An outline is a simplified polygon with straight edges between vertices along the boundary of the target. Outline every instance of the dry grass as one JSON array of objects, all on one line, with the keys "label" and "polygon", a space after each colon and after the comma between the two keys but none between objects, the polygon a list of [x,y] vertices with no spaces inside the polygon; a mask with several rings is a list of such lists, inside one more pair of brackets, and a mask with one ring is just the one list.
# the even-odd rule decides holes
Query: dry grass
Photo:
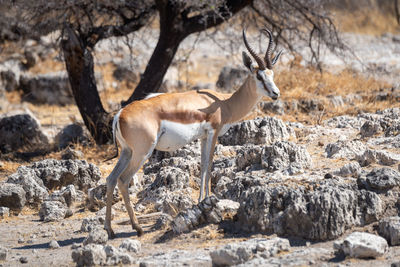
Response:
[{"label": "dry grass", "polygon": [[[319,113],[302,112],[297,110],[280,117],[285,120],[296,121],[310,123],[314,124],[331,117],[347,114],[354,115],[364,112],[374,112],[391,107],[399,107],[400,103],[395,102],[394,100],[380,101],[375,101],[376,94],[381,91],[388,90],[391,86],[384,82],[376,80],[372,78],[367,78],[360,74],[350,70],[344,70],[339,73],[335,74],[327,72],[320,73],[317,69],[310,67],[304,67],[295,63],[288,69],[284,69],[278,72],[275,76],[276,83],[281,90],[282,95],[281,100],[289,102],[292,100],[308,100],[312,99],[322,103],[323,107]],[[352,95],[357,95],[361,97],[342,106],[336,107],[331,104],[327,97],[332,96],[340,96],[344,99]]]},{"label": "dry grass", "polygon": [[395,34],[400,34],[400,26],[397,22],[394,14],[388,14],[376,9],[362,8],[358,10],[350,10],[346,11],[342,10],[338,11],[333,11],[334,17],[333,15],[334,20],[338,27],[341,32],[349,32],[365,34],[374,35],[380,35],[387,32]]}]

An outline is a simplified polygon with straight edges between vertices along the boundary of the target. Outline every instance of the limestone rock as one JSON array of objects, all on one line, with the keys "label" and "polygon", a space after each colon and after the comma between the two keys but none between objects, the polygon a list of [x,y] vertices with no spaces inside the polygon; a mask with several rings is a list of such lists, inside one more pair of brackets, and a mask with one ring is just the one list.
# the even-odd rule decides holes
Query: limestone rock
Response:
[{"label": "limestone rock", "polygon": [[107,262],[107,255],[105,251],[103,246],[98,244],[88,244],[86,246],[72,250],[72,258],[74,262],[75,262],[77,266],[86,266],[105,265]]},{"label": "limestone rock", "polygon": [[35,117],[31,112],[28,111],[17,114],[11,115],[4,115],[0,117],[0,150],[2,153],[6,153],[15,151],[19,149],[32,149],[43,148],[49,144],[49,140],[46,134],[44,133],[39,121]]},{"label": "limestone rock", "polygon": [[43,181],[38,177],[33,169],[28,166],[22,166],[17,169],[17,172],[9,176],[6,183],[11,183],[21,185],[26,194],[25,195],[27,203],[35,206],[39,206],[44,200],[48,198],[48,193],[47,189],[44,185]]},{"label": "limestone rock", "polygon": [[288,251],[290,247],[289,241],[286,239],[275,237],[277,238],[269,239],[260,238],[252,239],[238,243],[228,244],[221,248],[209,253],[212,259],[213,266],[231,266],[244,263],[250,260],[255,257],[259,257],[266,258],[273,256],[280,252],[284,251]]},{"label": "limestone rock", "polygon": [[[88,200],[86,204],[87,207],[91,210],[95,210],[100,209],[106,206],[106,199],[107,185],[105,184],[101,184],[97,186],[92,188],[88,188]],[[115,187],[113,193],[113,204],[118,202],[120,199],[117,187]]]},{"label": "limestone rock", "polygon": [[62,189],[61,190],[57,190],[52,193],[47,200],[58,201],[62,202],[64,204],[68,207],[70,207],[77,197],[77,193],[75,189],[74,185],[69,185],[65,187],[60,188]]},{"label": "limestone rock", "polygon": [[252,120],[245,121],[232,125],[228,131],[223,135],[219,137],[219,143],[223,145],[233,145],[256,144],[271,144],[277,141],[286,141],[295,138],[295,134],[293,129],[285,124],[282,120],[271,117],[265,117],[263,118],[259,118]]},{"label": "limestone rock", "polygon": [[0,206],[6,207],[10,209],[17,214],[21,211],[24,206],[26,202],[25,192],[23,188],[19,185],[7,183],[3,183],[1,184],[0,185]]},{"label": "limestone rock", "polygon": [[360,141],[354,140],[356,141],[338,141],[334,143],[331,143],[327,145],[325,151],[327,155],[328,158],[339,158],[354,159],[358,154],[362,154],[366,149],[366,146]]},{"label": "limestone rock", "polygon": [[65,148],[66,147],[71,144],[74,144],[79,143],[85,145],[89,143],[90,139],[90,135],[87,130],[80,125],[78,124],[71,124],[66,126],[56,135],[55,140],[55,144],[61,149]]},{"label": "limestone rock", "polygon": [[72,92],[70,88],[68,77],[65,72],[53,72],[55,73],[50,73],[33,76],[29,76],[25,75],[20,77],[20,86],[24,93],[24,95],[30,95],[26,99],[34,103],[45,104],[62,105],[73,104],[74,100]]},{"label": "limestone rock", "polygon": [[248,189],[242,188],[239,199],[241,205],[237,214],[239,224],[244,231],[257,232],[261,232],[269,234],[275,233],[279,235],[287,235],[300,237],[312,240],[330,240],[336,238],[344,233],[348,229],[356,225],[364,225],[378,220],[383,211],[383,202],[376,193],[363,190],[360,191],[355,188],[345,184],[338,185],[332,179],[321,182],[311,190],[305,188],[301,186],[295,188],[287,186],[277,185],[269,187],[268,185],[251,186],[247,185]]},{"label": "limestone rock", "polygon": [[367,119],[345,115],[342,116],[334,117],[323,122],[324,125],[327,126],[337,128],[354,128],[358,130],[360,129],[363,124],[367,121]]},{"label": "limestone rock", "polygon": [[45,222],[58,221],[59,221],[65,218],[68,213],[66,206],[62,203],[58,201],[46,201],[41,204],[41,206],[39,212],[40,220]]},{"label": "limestone rock", "polygon": [[356,177],[361,171],[361,167],[359,163],[357,162],[351,162],[344,165],[338,170],[334,172],[334,174],[340,176],[344,177],[351,176]]},{"label": "limestone rock", "polygon": [[141,248],[141,244],[139,240],[138,240],[127,239],[123,241],[119,247],[121,249],[123,249],[127,251],[136,253],[140,252]]},{"label": "limestone rock", "polygon": [[385,218],[379,222],[378,231],[380,235],[386,239],[391,246],[396,246],[400,245],[400,216],[395,216],[397,217],[391,217]]},{"label": "limestone rock", "polygon": [[262,153],[261,158],[261,163],[263,167],[272,172],[278,170],[282,171],[291,175],[303,172],[304,169],[311,167],[311,157],[305,148],[301,146],[296,145],[295,143],[282,141],[279,141],[270,146],[265,146]]},{"label": "limestone rock", "polygon": [[388,248],[387,241],[383,238],[379,236],[367,233],[361,232],[354,232],[344,239],[343,243],[335,243],[335,248],[340,251],[341,251],[347,256],[354,258],[375,258],[383,256],[387,252]]},{"label": "limestone rock", "polygon": [[132,257],[127,253],[124,250],[116,248],[111,245],[107,245],[103,247],[105,252],[106,252],[107,260],[107,265],[115,266],[116,265],[125,265],[132,264],[134,261]]},{"label": "limestone rock", "polygon": [[72,184],[76,185],[78,189],[85,191],[89,188],[94,186],[100,180],[101,176],[99,168],[93,164],[88,162],[84,160],[64,160],[46,159],[46,160],[35,162],[29,167],[34,170],[36,174],[44,183],[44,184],[48,189],[52,189],[67,185]]},{"label": "limestone rock", "polygon": [[362,153],[356,155],[355,159],[359,162],[361,166],[367,166],[374,163],[377,163],[381,165],[390,166],[400,162],[400,155],[385,151],[381,150],[377,150],[367,149]]},{"label": "limestone rock", "polygon": [[362,137],[370,137],[376,134],[380,131],[381,128],[379,123],[377,122],[368,120],[368,121],[365,122],[360,129],[360,133]]},{"label": "limestone rock", "polygon": [[88,218],[83,218],[80,230],[83,232],[91,232],[94,228],[102,226],[104,223],[104,217],[99,216]]},{"label": "limestone rock", "polygon": [[89,233],[89,234],[83,241],[83,245],[92,244],[92,243],[99,244],[105,244],[108,240],[108,235],[106,230],[105,230],[101,227],[94,227]]},{"label": "limestone rock", "polygon": [[205,199],[197,205],[193,205],[193,207],[189,209],[178,214],[174,219],[172,223],[172,228],[175,233],[180,233],[187,232],[202,224],[209,223],[217,223],[221,222],[224,218],[232,218],[236,214],[237,208],[239,208],[238,204],[232,201],[224,201],[221,203],[214,195]]},{"label": "limestone rock", "polygon": [[389,168],[385,167],[387,168],[377,168],[373,169],[370,173],[367,174],[366,179],[367,184],[373,189],[378,190],[388,190],[400,185],[400,173],[393,169]]}]

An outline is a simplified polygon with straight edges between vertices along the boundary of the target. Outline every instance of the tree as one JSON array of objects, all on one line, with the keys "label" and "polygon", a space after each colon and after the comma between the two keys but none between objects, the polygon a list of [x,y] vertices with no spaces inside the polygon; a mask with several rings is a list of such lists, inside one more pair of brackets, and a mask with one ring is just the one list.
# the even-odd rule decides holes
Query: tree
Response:
[{"label": "tree", "polygon": [[23,11],[23,18],[35,32],[45,33],[61,29],[61,45],[72,90],[77,104],[85,124],[98,144],[106,143],[111,138],[110,127],[111,115],[103,108],[98,92],[94,77],[92,51],[98,41],[114,36],[125,36],[151,23],[151,19],[158,13],[160,33],[157,44],[138,85],[124,104],[140,99],[152,92],[157,92],[162,82],[163,78],[175,55],[181,42],[190,34],[203,31],[221,24],[240,12],[248,24],[265,24],[277,33],[277,39],[291,51],[295,51],[294,42],[307,41],[312,53],[314,61],[318,62],[319,44],[326,44],[330,49],[343,48],[334,25],[321,4],[325,1],[289,0],[213,0],[209,1],[171,0],[162,0],[148,1],[144,0],[116,1],[99,0],[95,1],[83,0],[70,1],[40,0],[36,1],[20,0],[15,0],[15,5]]}]

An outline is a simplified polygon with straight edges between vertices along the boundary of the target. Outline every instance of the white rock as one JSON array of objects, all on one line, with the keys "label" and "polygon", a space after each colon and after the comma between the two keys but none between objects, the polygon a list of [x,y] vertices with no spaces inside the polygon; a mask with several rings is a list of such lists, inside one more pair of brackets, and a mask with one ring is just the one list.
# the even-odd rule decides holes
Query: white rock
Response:
[{"label": "white rock", "polygon": [[238,243],[228,244],[221,248],[214,251],[210,252],[210,257],[211,255],[213,265],[220,266],[230,266],[240,264],[252,259],[257,255],[261,257],[266,258],[273,256],[282,251],[288,251],[290,247],[290,242],[286,239],[276,237],[272,239],[257,238]]},{"label": "white rock", "polygon": [[133,259],[129,254],[122,250],[114,247],[110,245],[107,245],[103,248],[106,254],[107,258],[107,265],[113,265],[111,266],[118,265],[122,265],[131,264],[133,263]]},{"label": "white rock", "polygon": [[338,175],[343,177],[352,176],[357,176],[361,171],[361,167],[359,163],[357,162],[351,162],[347,164],[346,164],[339,169],[335,171],[334,172],[335,175]]},{"label": "white rock", "polygon": [[354,232],[344,239],[344,241],[339,244],[337,243],[333,246],[337,249],[340,249],[345,255],[354,258],[375,258],[383,256],[387,252],[388,248],[388,244],[386,240],[381,237],[376,235],[363,232]]},{"label": "white rock", "polygon": [[74,262],[75,262],[77,266],[85,266],[102,265],[106,264],[107,260],[107,256],[103,246],[98,244],[87,244],[89,245],[72,250],[72,258]]},{"label": "white rock", "polygon": [[138,252],[141,250],[141,242],[138,240],[127,239],[123,241],[119,247],[120,249],[124,249],[128,251],[137,253]]},{"label": "white rock", "polygon": [[395,216],[397,217],[392,217],[386,218],[380,221],[378,231],[380,235],[386,239],[391,246],[395,246],[400,245],[400,216]]},{"label": "white rock", "polygon": [[83,240],[83,244],[85,245],[93,243],[100,244],[105,244],[108,240],[108,236],[107,231],[100,227],[96,227],[92,229],[87,237]]},{"label": "white rock", "polygon": [[56,248],[60,248],[60,246],[58,242],[54,240],[53,240],[49,242],[49,248],[56,249]]}]

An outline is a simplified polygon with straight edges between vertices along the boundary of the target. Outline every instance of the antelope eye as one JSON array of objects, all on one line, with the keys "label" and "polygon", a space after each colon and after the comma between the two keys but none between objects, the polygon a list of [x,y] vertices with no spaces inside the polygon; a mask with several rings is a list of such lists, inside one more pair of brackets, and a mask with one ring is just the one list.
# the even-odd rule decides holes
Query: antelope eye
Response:
[{"label": "antelope eye", "polygon": [[262,78],[258,72],[257,71],[256,78],[261,81],[262,79]]}]

